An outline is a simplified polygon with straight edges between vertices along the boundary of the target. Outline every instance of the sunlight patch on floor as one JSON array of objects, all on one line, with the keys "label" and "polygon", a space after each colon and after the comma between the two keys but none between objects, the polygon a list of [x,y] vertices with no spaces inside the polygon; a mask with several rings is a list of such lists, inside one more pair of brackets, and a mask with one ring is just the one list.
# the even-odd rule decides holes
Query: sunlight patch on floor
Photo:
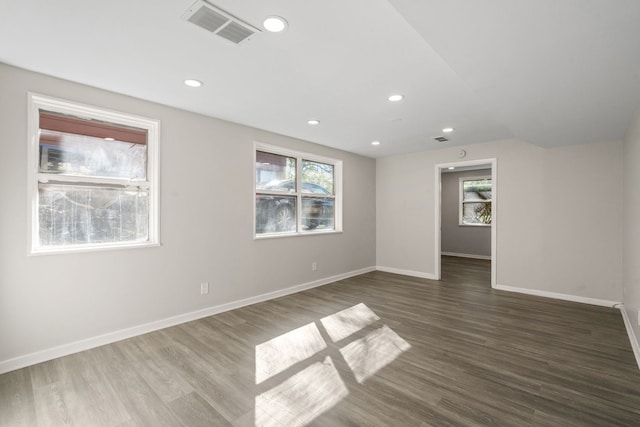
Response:
[{"label": "sunlight patch on floor", "polygon": [[[363,336],[366,328],[381,320],[372,310],[361,302],[353,306],[286,333],[256,346],[255,352],[256,370],[256,383],[264,392],[257,394],[255,401],[255,426],[299,426],[306,425],[331,408],[348,395],[349,391],[329,354],[336,358],[341,356],[354,374],[356,381],[360,384],[393,361],[412,346],[385,324]],[[279,384],[265,391],[274,381]],[[352,335],[359,332],[362,339]],[[324,357],[323,361],[312,362]],[[264,382],[271,378],[271,382]]]},{"label": "sunlight patch on floor", "polygon": [[284,371],[297,363],[307,359],[326,348],[326,344],[319,331],[315,323],[310,323],[306,325],[274,338],[266,342],[256,346],[255,350],[256,372],[256,385],[279,373]]},{"label": "sunlight patch on floor", "polygon": [[373,323],[380,319],[372,310],[362,303],[356,305],[321,319],[322,324],[333,341],[337,342],[347,337]]},{"label": "sunlight patch on floor", "polygon": [[354,374],[358,383],[362,383],[368,378],[397,358],[402,353],[412,347],[408,342],[403,339],[390,328],[385,325],[380,328],[370,333],[364,337],[356,340],[347,345],[340,350],[341,353]]},{"label": "sunlight patch on floor", "polygon": [[328,410],[348,395],[348,391],[330,357],[326,356],[323,362],[317,362],[290,377],[280,384],[257,396],[255,400],[255,426],[302,426],[307,424],[324,412]]}]

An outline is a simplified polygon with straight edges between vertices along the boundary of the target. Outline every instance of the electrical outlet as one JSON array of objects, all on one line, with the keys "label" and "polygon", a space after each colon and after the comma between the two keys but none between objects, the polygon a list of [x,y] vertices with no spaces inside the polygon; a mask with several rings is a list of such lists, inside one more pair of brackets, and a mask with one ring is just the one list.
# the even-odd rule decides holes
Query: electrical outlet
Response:
[{"label": "electrical outlet", "polygon": [[640,309],[638,312],[638,324],[640,327]]},{"label": "electrical outlet", "polygon": [[202,282],[200,285],[200,289],[201,295],[204,295],[209,293],[209,283],[207,282]]},{"label": "electrical outlet", "polygon": [[317,271],[318,267],[317,262],[313,261],[315,262],[312,262],[312,271]]}]

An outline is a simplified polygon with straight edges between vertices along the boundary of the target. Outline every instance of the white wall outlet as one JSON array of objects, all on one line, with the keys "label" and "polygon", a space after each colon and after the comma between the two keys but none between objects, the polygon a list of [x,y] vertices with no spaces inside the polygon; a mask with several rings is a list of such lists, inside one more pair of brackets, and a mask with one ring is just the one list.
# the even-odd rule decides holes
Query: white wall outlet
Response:
[{"label": "white wall outlet", "polygon": [[640,327],[640,309],[638,312],[638,324]]},{"label": "white wall outlet", "polygon": [[311,265],[312,271],[317,271],[318,267],[317,262],[313,261],[315,262],[312,262],[312,267]]},{"label": "white wall outlet", "polygon": [[209,293],[209,283],[207,282],[202,282],[200,285],[200,289],[201,295],[204,295]]}]

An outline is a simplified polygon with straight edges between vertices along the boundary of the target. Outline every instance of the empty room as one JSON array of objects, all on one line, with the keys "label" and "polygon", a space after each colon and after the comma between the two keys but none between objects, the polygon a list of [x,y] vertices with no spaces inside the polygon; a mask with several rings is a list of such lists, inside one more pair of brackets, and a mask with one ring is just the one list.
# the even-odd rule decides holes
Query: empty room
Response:
[{"label": "empty room", "polygon": [[0,2],[0,426],[640,426],[640,141],[640,2],[632,0],[333,0],[310,2],[288,0],[54,1]]}]

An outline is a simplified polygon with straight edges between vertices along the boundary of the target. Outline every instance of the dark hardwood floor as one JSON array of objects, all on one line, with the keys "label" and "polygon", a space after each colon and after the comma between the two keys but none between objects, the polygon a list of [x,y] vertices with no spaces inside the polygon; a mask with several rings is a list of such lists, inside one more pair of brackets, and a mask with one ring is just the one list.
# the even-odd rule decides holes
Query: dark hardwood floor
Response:
[{"label": "dark hardwood floor", "polygon": [[439,282],[380,272],[373,272],[311,290],[166,329],[0,375],[0,426],[295,426],[640,426],[640,377],[619,310],[492,290],[489,285],[489,262],[443,257],[443,279]]}]

